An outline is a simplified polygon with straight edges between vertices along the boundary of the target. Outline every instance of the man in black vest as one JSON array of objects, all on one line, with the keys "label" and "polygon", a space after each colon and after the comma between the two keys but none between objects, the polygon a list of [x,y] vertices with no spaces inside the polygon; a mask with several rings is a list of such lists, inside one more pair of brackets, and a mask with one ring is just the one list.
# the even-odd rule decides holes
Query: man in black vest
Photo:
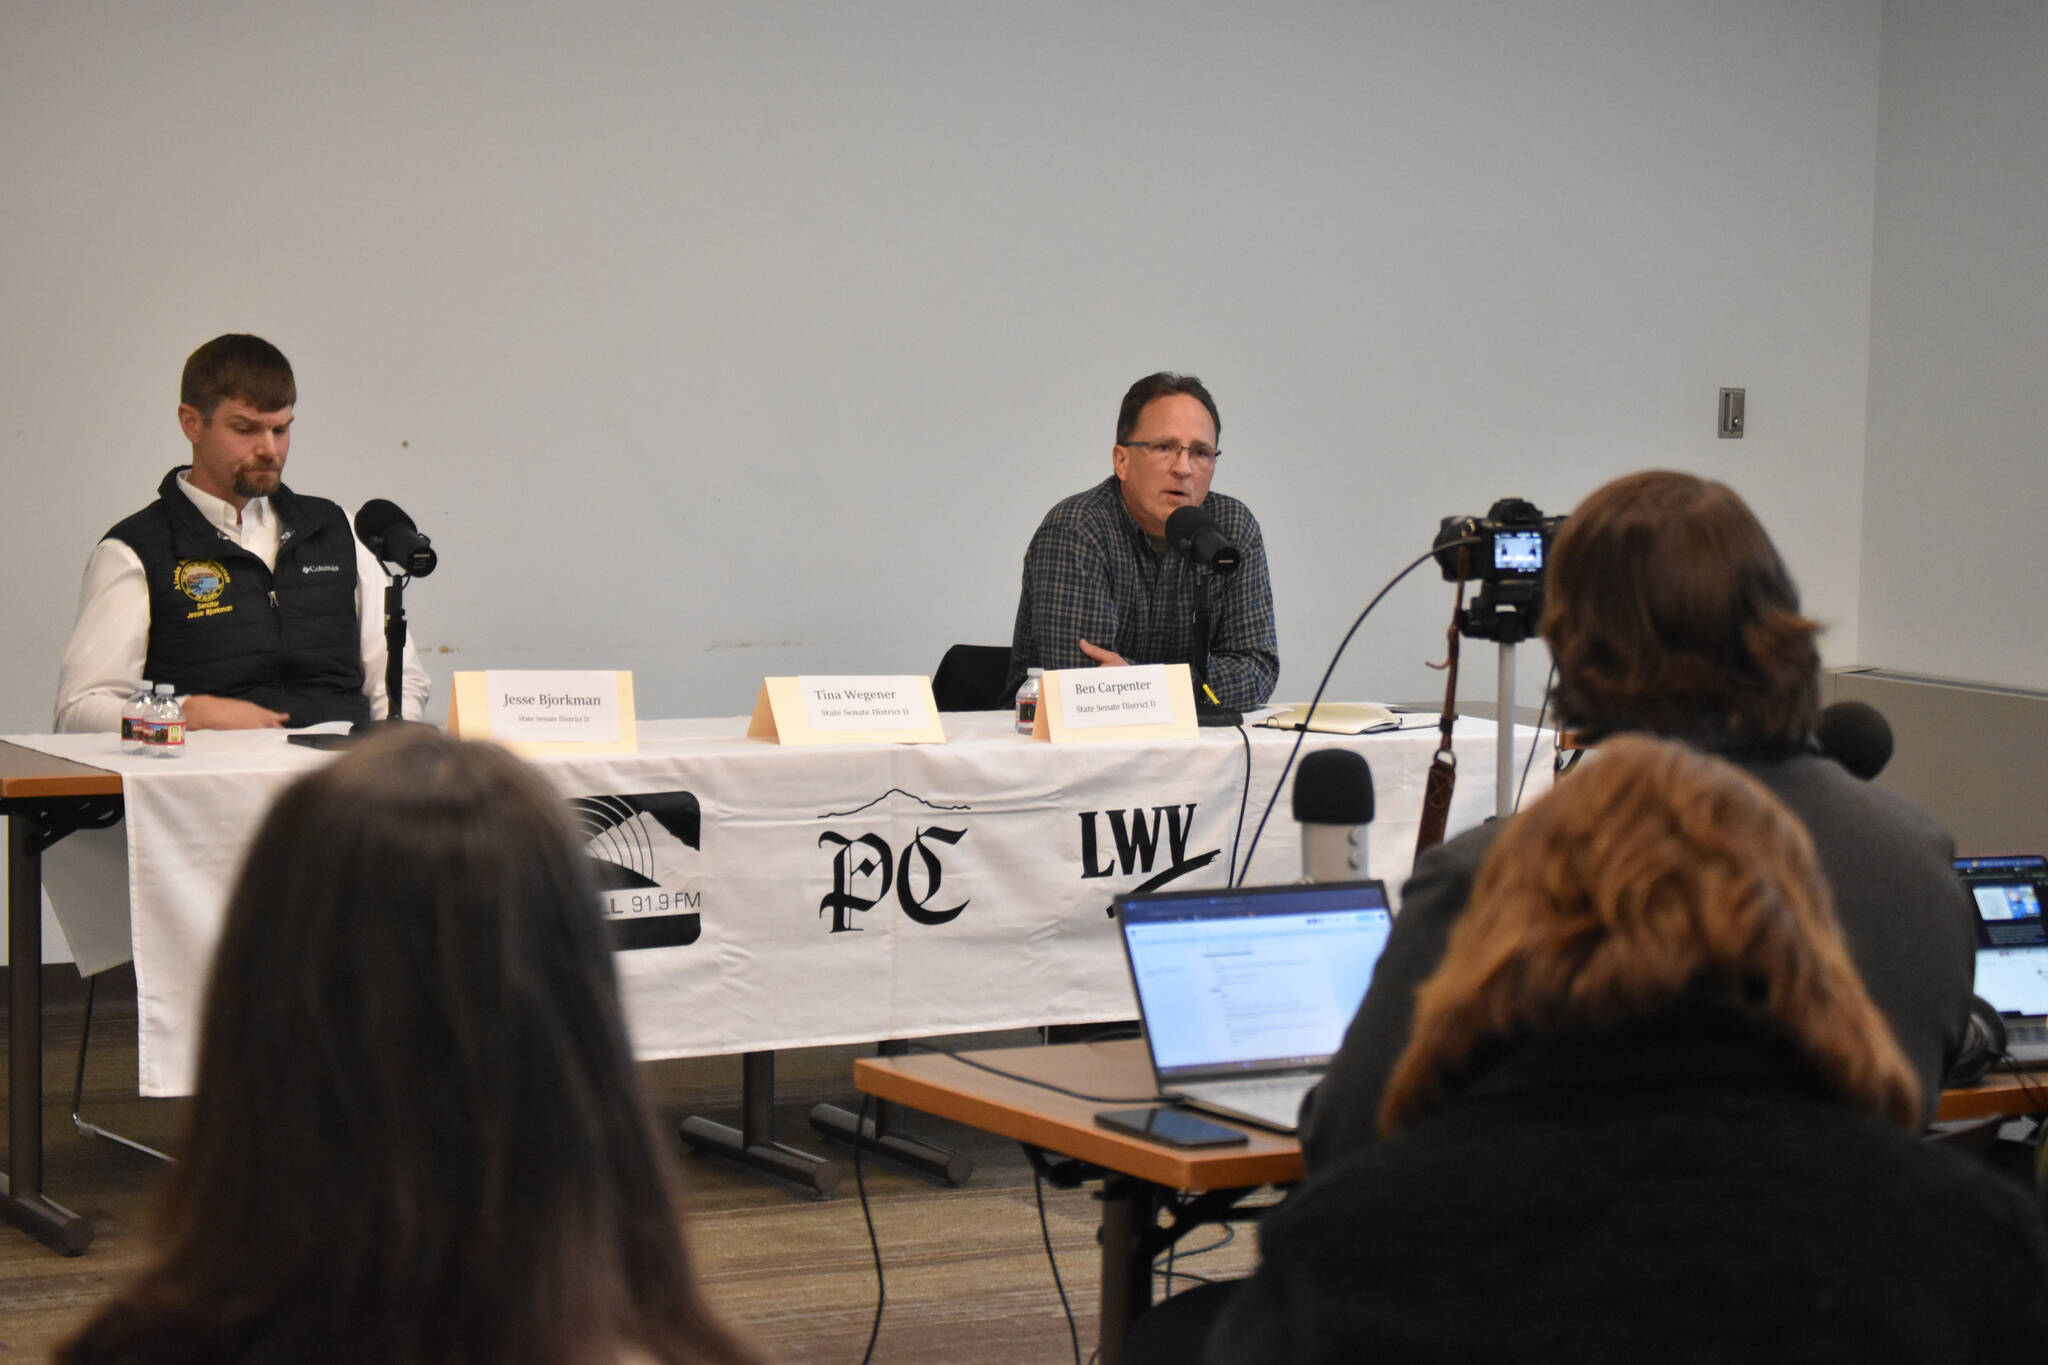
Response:
[{"label": "man in black vest", "polygon": [[[297,494],[280,482],[289,447],[296,392],[290,364],[278,349],[258,337],[231,333],[204,344],[185,363],[178,415],[193,461],[165,475],[154,503],[112,527],[89,559],[76,623],[61,660],[55,730],[116,731],[123,702],[142,677],[177,688],[190,729],[250,729],[384,717],[383,572],[334,502]],[[404,662],[404,714],[415,719],[424,712],[429,682],[409,643]]]}]

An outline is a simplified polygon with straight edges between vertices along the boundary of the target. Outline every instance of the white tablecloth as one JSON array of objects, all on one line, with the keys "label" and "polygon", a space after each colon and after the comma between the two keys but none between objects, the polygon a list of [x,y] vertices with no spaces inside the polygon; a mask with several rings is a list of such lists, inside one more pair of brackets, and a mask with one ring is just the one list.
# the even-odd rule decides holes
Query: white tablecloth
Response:
[{"label": "white tablecloth", "polygon": [[[1113,896],[1150,883],[1176,888],[1222,885],[1245,852],[1295,737],[1252,728],[1249,803],[1239,831],[1247,747],[1235,729],[1205,730],[1195,742],[1042,744],[1014,734],[1006,714],[946,715],[947,744],[793,749],[744,737],[745,719],[642,722],[636,755],[539,759],[538,766],[577,807],[594,855],[633,887],[607,893],[608,910],[641,934],[661,918],[669,944],[621,950],[618,963],[636,1052],[648,1059],[1131,1017],[1135,1007],[1107,907]],[[10,742],[122,773],[127,817],[101,849],[125,847],[130,896],[66,905],[61,860],[51,857],[53,899],[72,942],[119,942],[125,913],[139,987],[139,1089],[149,1096],[190,1092],[205,976],[229,891],[248,841],[279,788],[332,756],[286,743],[281,733],[193,732],[179,761],[124,757],[113,736],[13,736]],[[1344,743],[1369,757],[1378,793],[1369,869],[1397,891],[1409,867],[1434,731],[1421,729],[1349,739],[1313,736],[1303,750]],[[1460,782],[1449,828],[1478,824],[1494,806],[1492,722],[1459,722]],[[1282,791],[1245,881],[1287,881],[1299,875],[1299,834]],[[86,971],[110,965],[106,950],[75,954]],[[1530,775],[1531,797],[1548,783],[1549,765],[1539,758]],[[75,863],[95,858],[90,837],[73,836]],[[1535,737],[1521,727],[1518,752]]]}]

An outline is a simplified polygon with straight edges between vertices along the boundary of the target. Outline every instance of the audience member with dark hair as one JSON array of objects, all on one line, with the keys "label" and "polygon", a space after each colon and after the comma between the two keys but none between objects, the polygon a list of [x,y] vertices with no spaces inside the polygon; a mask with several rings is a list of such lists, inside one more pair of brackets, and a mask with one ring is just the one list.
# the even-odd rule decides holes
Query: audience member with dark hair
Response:
[{"label": "audience member with dark hair", "polygon": [[285,791],[260,828],[232,897],[205,1004],[198,1085],[182,1159],[171,1173],[158,1261],[94,1317],[58,1359],[77,1365],[268,1362],[406,1365],[619,1365],[744,1362],[749,1356],[709,1315],[691,1277],[666,1159],[643,1108],[602,917],[558,796],[508,752],[415,730],[372,740]]},{"label": "audience member with dark hair", "polygon": [[[1557,663],[1557,704],[1563,724],[1593,738],[1633,731],[1678,739],[1738,763],[1806,824],[1853,958],[1919,1084],[1922,1117],[1932,1117],[1945,1064],[1964,1036],[1974,968],[1974,914],[1952,870],[1953,839],[1911,802],[1852,777],[1808,742],[1820,710],[1817,626],[1800,614],[1797,591],[1775,547],[1745,503],[1728,487],[1679,472],[1643,472],[1618,479],[1591,493],[1565,523],[1553,547],[1540,630]],[[1304,1108],[1304,1162],[1312,1173],[1373,1140],[1387,1079],[1407,1042],[1417,985],[1436,968],[1486,852],[1504,826],[1494,821],[1450,841],[1419,858],[1373,981],[1327,1077]]]},{"label": "audience member with dark hair", "polygon": [[1230,1299],[1203,1358],[1230,1365],[1368,1360],[2007,1361],[2032,1356],[2048,1336],[2048,1235],[2024,1193],[1945,1150],[1915,1139],[1922,1088],[1851,962],[1805,829],[1761,784],[1726,762],[1670,741],[1619,737],[1497,835],[1437,968],[1416,994],[1413,1030],[1377,1107],[1380,1142],[1333,1160],[1261,1224],[1262,1266]]}]

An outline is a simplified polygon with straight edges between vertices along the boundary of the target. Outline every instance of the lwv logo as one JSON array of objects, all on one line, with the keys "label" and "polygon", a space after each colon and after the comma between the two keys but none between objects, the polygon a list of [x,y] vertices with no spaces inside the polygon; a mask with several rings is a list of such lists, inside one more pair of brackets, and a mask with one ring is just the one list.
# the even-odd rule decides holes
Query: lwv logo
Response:
[{"label": "lwv logo", "polygon": [[[1151,874],[1132,894],[1149,892],[1208,865],[1220,854],[1220,848],[1188,858],[1187,844],[1192,828],[1196,803],[1080,813],[1082,878],[1086,879],[1106,878],[1118,875]],[[1161,833],[1170,864],[1155,873],[1154,867],[1162,848]],[[1105,849],[1100,834],[1100,824],[1107,823],[1112,848]]]}]

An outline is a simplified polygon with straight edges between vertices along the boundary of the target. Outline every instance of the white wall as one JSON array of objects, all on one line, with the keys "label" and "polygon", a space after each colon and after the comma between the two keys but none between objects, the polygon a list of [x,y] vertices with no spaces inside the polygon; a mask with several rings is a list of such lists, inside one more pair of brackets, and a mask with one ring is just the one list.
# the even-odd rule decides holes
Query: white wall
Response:
[{"label": "white wall", "polygon": [[[1838,661],[1859,652],[1857,600],[1879,54],[1876,0],[1596,0],[1236,5],[637,4],[9,6],[0,53],[0,428],[13,490],[0,517],[8,569],[0,733],[42,729],[86,547],[183,455],[173,422],[177,369],[191,346],[224,329],[262,332],[292,356],[303,393],[288,480],[353,507],[373,495],[405,504],[445,553],[408,601],[440,690],[453,668],[614,665],[636,670],[643,715],[740,713],[764,673],[929,670],[952,640],[1007,641],[1023,543],[1048,504],[1106,474],[1116,401],[1131,378],[1163,366],[1201,373],[1221,400],[1226,454],[1216,485],[1251,501],[1272,545],[1286,699],[1306,696],[1353,612],[1453,514],[1517,493],[1559,512],[1613,473],[1661,463],[1733,481],[1784,543]],[[1432,694],[1449,589],[1418,574],[1362,633],[1335,693],[1398,699]],[[1716,387],[1748,386],[1752,431],[1740,444],[1713,438]],[[1491,695],[1491,660],[1477,660],[1468,694]],[[1534,698],[1543,661],[1527,657],[1521,700]]]},{"label": "white wall", "polygon": [[2048,181],[2042,155],[2048,144],[2048,6],[2023,0],[1889,1],[1884,10],[1860,650],[1864,661],[1913,672],[2048,690],[2048,641],[2037,547],[2048,512]]}]

